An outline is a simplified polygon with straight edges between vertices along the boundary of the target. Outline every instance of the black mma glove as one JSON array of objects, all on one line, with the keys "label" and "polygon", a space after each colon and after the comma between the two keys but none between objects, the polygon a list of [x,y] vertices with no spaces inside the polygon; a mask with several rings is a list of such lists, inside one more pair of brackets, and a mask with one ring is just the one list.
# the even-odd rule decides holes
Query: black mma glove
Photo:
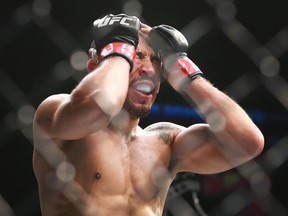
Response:
[{"label": "black mma glove", "polygon": [[175,90],[181,93],[187,84],[191,82],[191,80],[203,75],[199,68],[187,57],[187,51],[189,47],[188,43],[186,39],[182,33],[176,29],[170,26],[166,25],[160,25],[152,28],[149,34],[149,44],[153,50],[161,56],[163,63],[163,67],[162,74],[163,76]]},{"label": "black mma glove", "polygon": [[130,72],[133,67],[133,62],[135,58],[136,54],[135,48],[137,47],[139,38],[138,34],[140,27],[140,21],[137,17],[133,16],[128,16],[125,14],[119,14],[115,15],[109,14],[101,18],[94,21],[92,29],[93,37],[92,48],[96,48],[96,52],[94,49],[94,59],[99,62],[106,58],[110,56],[120,56],[126,59],[130,65]]}]

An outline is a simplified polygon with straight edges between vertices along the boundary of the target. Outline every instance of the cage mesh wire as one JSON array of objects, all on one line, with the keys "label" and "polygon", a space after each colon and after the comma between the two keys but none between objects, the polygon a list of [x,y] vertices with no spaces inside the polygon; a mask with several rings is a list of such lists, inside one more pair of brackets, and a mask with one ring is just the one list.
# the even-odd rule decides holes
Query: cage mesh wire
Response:
[{"label": "cage mesh wire", "polygon": [[[262,112],[249,113],[263,131],[266,138],[266,149],[258,158],[228,172],[207,176],[200,176],[187,173],[178,174],[169,191],[163,215],[284,215],[288,214],[287,202],[274,191],[272,187],[285,191],[285,185],[277,183],[276,176],[281,179],[285,174],[285,163],[287,159],[287,135],[283,129],[287,120],[288,99],[287,66],[288,34],[287,21],[281,9],[281,1],[257,1],[254,17],[250,15],[251,23],[259,21],[259,28],[263,28],[263,22],[267,22],[263,15],[279,17],[275,22],[267,23],[266,29],[274,29],[273,33],[263,30],[263,35],[253,29],[243,18],[251,9],[245,0],[203,0],[204,8],[200,13],[185,15],[191,18],[180,24],[182,32],[187,38],[193,52],[189,52],[205,69],[207,77],[215,80],[225,92],[241,104],[252,104],[251,110],[256,107],[250,100],[261,101],[261,97],[270,103],[257,105],[256,108]],[[89,21],[111,10],[108,6],[95,14],[86,14],[80,22],[83,11],[78,11],[80,26],[76,30],[67,24],[70,15],[64,3],[46,0],[36,0],[11,7],[12,13],[3,19],[0,31],[1,64],[0,68],[1,134],[0,150],[1,154],[1,184],[0,215],[39,215],[37,188],[31,167],[33,138],[31,127],[36,107],[48,95],[71,89],[85,74],[86,50],[89,43]],[[77,206],[78,200],[73,200],[76,194],[88,200],[89,196],[73,179],[74,167],[61,156],[61,151],[54,147],[39,150],[56,171],[56,177],[61,184],[68,184],[62,192],[81,211],[82,206]],[[152,121],[157,118],[157,108],[166,111],[161,115],[168,120],[177,118],[181,124],[183,113],[195,120],[184,104],[181,108],[172,100],[170,106],[160,103],[166,99],[164,94],[160,95],[160,102],[156,104],[151,115]],[[151,20],[145,1],[130,0],[113,2],[121,11],[140,16],[145,20]],[[229,43],[230,50],[223,48],[217,52],[229,57],[222,72],[213,71],[215,63],[212,59],[223,61],[211,51],[217,48],[215,40],[221,42]],[[271,6],[271,14],[261,14],[261,8]],[[171,25],[181,22],[179,15],[170,19]],[[68,18],[61,20],[59,13],[66,13]],[[227,73],[234,70],[238,71],[238,66],[240,71],[233,76]],[[274,11],[274,4],[278,5],[279,11]],[[183,0],[182,6],[190,3]],[[77,3],[70,3],[77,9]],[[170,20],[162,17],[166,23]],[[250,66],[245,69],[245,62]],[[168,87],[164,85],[162,92]],[[194,5],[200,2],[192,1]],[[275,130],[269,131],[275,125]],[[235,62],[244,64],[239,66]],[[220,38],[211,38],[216,35]],[[208,42],[214,40],[214,44]]]}]

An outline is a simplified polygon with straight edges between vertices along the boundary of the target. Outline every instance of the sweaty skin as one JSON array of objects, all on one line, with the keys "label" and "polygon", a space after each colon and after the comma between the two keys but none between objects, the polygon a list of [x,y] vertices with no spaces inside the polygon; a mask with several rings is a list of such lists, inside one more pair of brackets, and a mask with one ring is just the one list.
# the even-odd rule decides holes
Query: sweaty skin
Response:
[{"label": "sweaty skin", "polygon": [[[89,202],[79,195],[75,194],[79,200],[75,201],[83,203],[80,210],[84,211],[84,214],[80,214],[79,209],[75,208],[75,204],[71,203],[62,193],[53,187],[53,182],[47,180],[47,174],[54,171],[37,152],[34,159],[38,162],[35,164],[36,174],[40,182],[40,190],[43,216],[47,215],[101,215],[105,216],[114,215],[124,216],[129,215],[133,216],[162,215],[163,208],[168,188],[175,175],[171,162],[171,144],[172,134],[179,132],[171,125],[162,123],[162,125],[156,125],[144,130],[138,127],[134,135],[127,140],[120,133],[109,128],[94,133],[80,140],[60,143],[60,147],[67,157],[67,160],[76,168],[76,173],[75,180],[89,196]],[[97,214],[85,213],[85,210],[89,209],[91,202]],[[61,191],[65,185],[59,186]]]},{"label": "sweaty skin", "polygon": [[[144,130],[138,126],[139,119],[122,110],[111,122],[108,126],[78,139],[72,140],[65,140],[55,137],[44,129],[50,119],[45,119],[43,123],[37,120],[34,125],[35,143],[35,149],[33,161],[35,173],[39,183],[41,205],[43,216],[55,216],[94,215],[105,216],[114,215],[133,216],[162,215],[166,194],[175,174],[172,170],[171,163],[171,137],[180,130],[167,123],[151,126]],[[160,74],[154,68],[159,66],[151,60],[142,54],[154,55],[151,49],[141,39],[137,51],[141,51],[134,64],[135,72],[130,75],[130,89],[128,93],[131,99],[126,101],[127,109],[131,109],[128,104],[132,104],[141,110],[149,110],[156,97],[160,83]],[[69,95],[62,94],[53,96],[40,105],[38,112],[39,117],[48,110],[57,109],[63,101],[68,100]],[[60,158],[55,157],[56,162],[52,161],[52,167],[44,156],[40,153],[42,145],[59,147],[54,154],[61,154]],[[138,83],[147,83],[154,87],[151,94],[145,95],[137,91],[132,87]],[[65,179],[65,175],[70,176],[69,166],[75,174],[73,180],[62,181],[61,177]],[[61,171],[61,164],[60,159],[66,162],[67,170],[57,175],[57,169]],[[140,70],[146,70],[145,74]],[[65,127],[70,127],[69,123]],[[126,128],[122,126],[127,124]]]},{"label": "sweaty skin", "polygon": [[[87,69],[89,73],[70,94],[61,94],[51,96],[42,102],[37,109],[34,121],[34,144],[33,167],[38,182],[42,216],[162,216],[166,196],[171,183],[178,172],[185,171],[204,174],[221,172],[239,165],[257,156],[263,150],[263,136],[246,114],[237,104],[203,78],[197,78],[185,89],[188,96],[194,100],[199,109],[207,119],[207,124],[196,124],[186,128],[172,123],[164,122],[155,123],[143,129],[138,126],[140,119],[148,114],[159,90],[160,84],[160,65],[157,57],[142,35],[140,38],[133,70],[129,73],[129,64],[122,57],[110,57],[98,65],[90,58],[87,63]],[[151,28],[145,24],[141,24],[141,31],[145,36]],[[222,130],[217,129],[216,125],[222,125]]]}]

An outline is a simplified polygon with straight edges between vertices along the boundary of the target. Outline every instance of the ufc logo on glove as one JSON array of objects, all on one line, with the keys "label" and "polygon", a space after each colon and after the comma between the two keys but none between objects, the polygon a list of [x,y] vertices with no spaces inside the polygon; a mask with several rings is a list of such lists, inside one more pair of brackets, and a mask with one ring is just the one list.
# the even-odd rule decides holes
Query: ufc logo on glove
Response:
[{"label": "ufc logo on glove", "polygon": [[120,16],[109,17],[105,16],[104,18],[96,20],[94,23],[94,26],[102,27],[108,25],[112,25],[115,23],[113,22],[118,22],[122,25],[130,26],[129,25],[131,24],[127,21],[132,21],[132,19],[128,17],[124,17]]}]

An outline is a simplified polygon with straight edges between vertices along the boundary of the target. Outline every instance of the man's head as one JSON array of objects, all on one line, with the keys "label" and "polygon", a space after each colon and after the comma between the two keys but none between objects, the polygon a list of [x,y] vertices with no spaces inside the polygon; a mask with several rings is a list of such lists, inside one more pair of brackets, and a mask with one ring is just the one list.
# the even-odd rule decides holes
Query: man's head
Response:
[{"label": "man's head", "polygon": [[[139,34],[139,42],[136,48],[136,57],[133,63],[133,67],[130,73],[129,80],[129,86],[126,100],[123,107],[127,110],[132,117],[139,118],[147,116],[150,111],[153,104],[159,91],[161,79],[160,80],[161,61],[159,57],[151,48],[148,44],[148,34],[152,27],[141,23]],[[90,58],[87,64],[87,68],[88,72],[93,71],[98,65],[96,49],[93,46],[89,51],[89,56]]]},{"label": "man's head", "polygon": [[161,79],[160,75],[161,65],[161,61],[159,57],[150,47],[147,42],[147,34],[141,31],[139,38],[139,43],[136,49],[136,58],[133,64],[133,69],[130,74],[129,88],[126,100],[124,106],[128,112],[136,117],[145,117],[149,113],[159,91]]}]

